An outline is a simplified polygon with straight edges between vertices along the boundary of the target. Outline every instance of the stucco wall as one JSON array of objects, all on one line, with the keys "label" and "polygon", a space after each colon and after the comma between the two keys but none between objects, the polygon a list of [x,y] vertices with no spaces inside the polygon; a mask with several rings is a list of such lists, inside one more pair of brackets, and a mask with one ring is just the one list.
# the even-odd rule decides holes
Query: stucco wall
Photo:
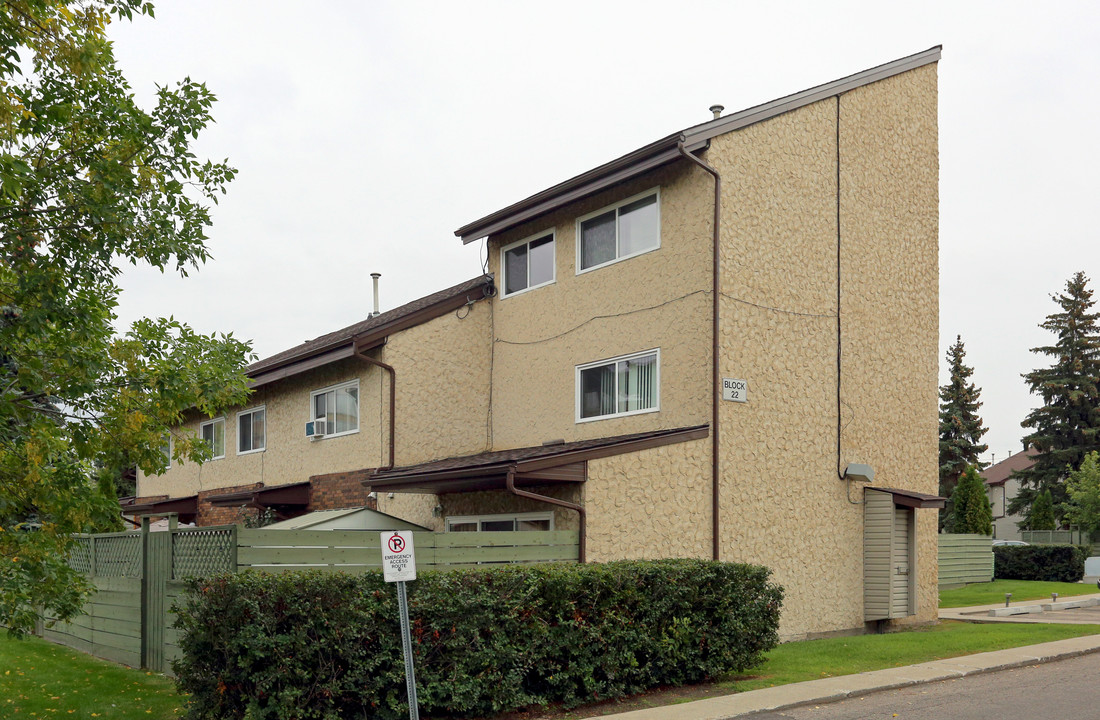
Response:
[{"label": "stucco wall", "polygon": [[[706,159],[723,174],[721,376],[747,379],[749,403],[721,403],[722,494],[722,559],[766,563],[787,590],[781,633],[785,638],[862,626],[862,489],[856,484],[851,493],[837,475],[837,102],[835,97],[715,139]],[[937,492],[936,437],[938,167],[937,163],[935,66],[928,66],[848,93],[840,99],[840,204],[842,355],[842,463],[865,462],[876,468],[875,485]],[[936,511],[918,511],[919,620],[933,620],[936,612]]]},{"label": "stucco wall", "polygon": [[710,438],[589,461],[585,492],[588,517],[588,558],[592,561],[686,557],[709,558],[711,554],[711,517]]},{"label": "stucco wall", "polygon": [[[226,412],[226,457],[201,464],[176,461],[162,476],[138,476],[138,496],[162,494],[180,498],[203,490],[261,482],[267,487],[305,481],[311,476],[377,467],[387,462],[389,377],[379,368],[353,358],[257,388],[246,405]],[[406,465],[485,449],[487,413],[488,302],[480,302],[396,334],[375,355],[398,368],[396,464]],[[355,379],[359,379],[359,433],[312,440],[304,435],[304,425],[310,418],[310,392]],[[267,435],[265,451],[242,455],[237,455],[237,411],[262,405],[266,408]],[[203,418],[195,415],[176,432],[197,434]]]},{"label": "stucco wall", "polygon": [[[495,237],[489,243],[490,270],[500,279],[500,248],[514,241],[553,228],[556,234],[556,281],[552,284],[508,297],[492,298],[494,313],[492,439],[494,450],[528,446],[555,439],[569,441],[705,423],[709,415],[708,386],[709,308],[710,206],[707,182],[679,165],[653,172],[640,179],[572,205],[562,211]],[[660,348],[660,412],[575,423],[575,366],[653,348]],[[577,275],[576,219],[588,213],[653,187],[660,187],[661,246],[655,250]]]}]

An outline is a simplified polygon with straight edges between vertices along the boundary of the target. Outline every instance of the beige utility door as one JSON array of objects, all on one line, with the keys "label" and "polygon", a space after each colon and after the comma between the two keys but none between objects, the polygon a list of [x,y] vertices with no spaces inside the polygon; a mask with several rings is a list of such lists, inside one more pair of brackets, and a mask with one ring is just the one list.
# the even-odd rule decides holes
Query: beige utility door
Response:
[{"label": "beige utility door", "polygon": [[891,617],[904,617],[911,614],[911,552],[912,548],[911,523],[913,511],[907,508],[894,507],[894,531],[891,564],[892,568],[891,583]]}]

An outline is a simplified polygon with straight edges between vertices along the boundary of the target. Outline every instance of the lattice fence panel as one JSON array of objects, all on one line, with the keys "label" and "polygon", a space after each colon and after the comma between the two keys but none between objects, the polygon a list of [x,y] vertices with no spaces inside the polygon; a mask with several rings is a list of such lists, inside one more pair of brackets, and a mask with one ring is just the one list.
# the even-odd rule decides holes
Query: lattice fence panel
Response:
[{"label": "lattice fence panel", "polygon": [[181,530],[173,533],[173,554],[172,579],[180,579],[190,576],[200,577],[225,572],[236,572],[234,561],[235,543],[232,527],[222,528],[201,528]]},{"label": "lattice fence panel", "polygon": [[77,537],[71,550],[68,560],[69,567],[76,571],[85,575],[89,575],[91,571],[91,550],[93,538],[89,537]]},{"label": "lattice fence panel", "polygon": [[122,535],[101,536],[94,538],[95,546],[95,575],[102,577],[125,577],[140,578],[142,574],[141,534],[137,533]]}]

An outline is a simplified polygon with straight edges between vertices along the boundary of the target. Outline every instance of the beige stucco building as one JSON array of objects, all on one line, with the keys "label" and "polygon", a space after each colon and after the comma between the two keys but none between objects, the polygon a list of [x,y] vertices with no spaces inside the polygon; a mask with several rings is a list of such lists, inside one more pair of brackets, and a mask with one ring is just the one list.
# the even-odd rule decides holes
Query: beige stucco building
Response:
[{"label": "beige stucco building", "polygon": [[689,556],[764,564],[787,590],[780,634],[787,638],[863,630],[868,622],[931,622],[936,616],[936,566],[937,490],[938,187],[937,48],[678,132],[458,229],[463,242],[487,241],[490,273],[262,361],[250,368],[256,391],[249,405],[218,420],[196,417],[186,428],[222,445],[224,458],[139,479],[139,502],[146,511],[186,508],[203,522],[223,521],[242,504],[274,506],[284,514],[373,500],[378,509],[439,531],[474,528],[579,529],[587,561]]}]

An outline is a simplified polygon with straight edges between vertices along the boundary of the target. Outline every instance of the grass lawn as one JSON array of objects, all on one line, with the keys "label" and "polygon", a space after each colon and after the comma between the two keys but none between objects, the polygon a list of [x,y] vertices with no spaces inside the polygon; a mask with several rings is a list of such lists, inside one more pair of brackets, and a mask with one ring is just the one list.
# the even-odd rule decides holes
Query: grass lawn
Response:
[{"label": "grass lawn", "polygon": [[[899,666],[1086,635],[1100,634],[1100,625],[1009,624],[977,624],[948,621],[938,625],[882,635],[868,635],[788,643],[771,650],[763,664],[745,674],[702,685],[655,691],[631,698],[565,711],[550,709],[511,713],[496,720],[529,720],[536,717],[563,720],[671,704],[802,681]],[[18,642],[0,634],[0,718],[84,718],[168,720],[180,717],[186,702],[166,677],[114,665],[32,637]]]},{"label": "grass lawn", "polygon": [[1012,592],[1012,603],[1028,600],[1050,599],[1052,593],[1058,593],[1060,598],[1078,595],[1094,594],[1100,592],[1095,584],[1006,580],[995,580],[989,583],[975,583],[962,588],[940,591],[939,607],[948,608],[995,604],[1003,604],[1006,593]]},{"label": "grass lawn", "polygon": [[163,676],[123,667],[32,637],[16,641],[0,630],[0,717],[15,720],[22,718],[102,718],[106,720],[167,720],[181,717],[186,700],[176,690],[173,682]]}]

